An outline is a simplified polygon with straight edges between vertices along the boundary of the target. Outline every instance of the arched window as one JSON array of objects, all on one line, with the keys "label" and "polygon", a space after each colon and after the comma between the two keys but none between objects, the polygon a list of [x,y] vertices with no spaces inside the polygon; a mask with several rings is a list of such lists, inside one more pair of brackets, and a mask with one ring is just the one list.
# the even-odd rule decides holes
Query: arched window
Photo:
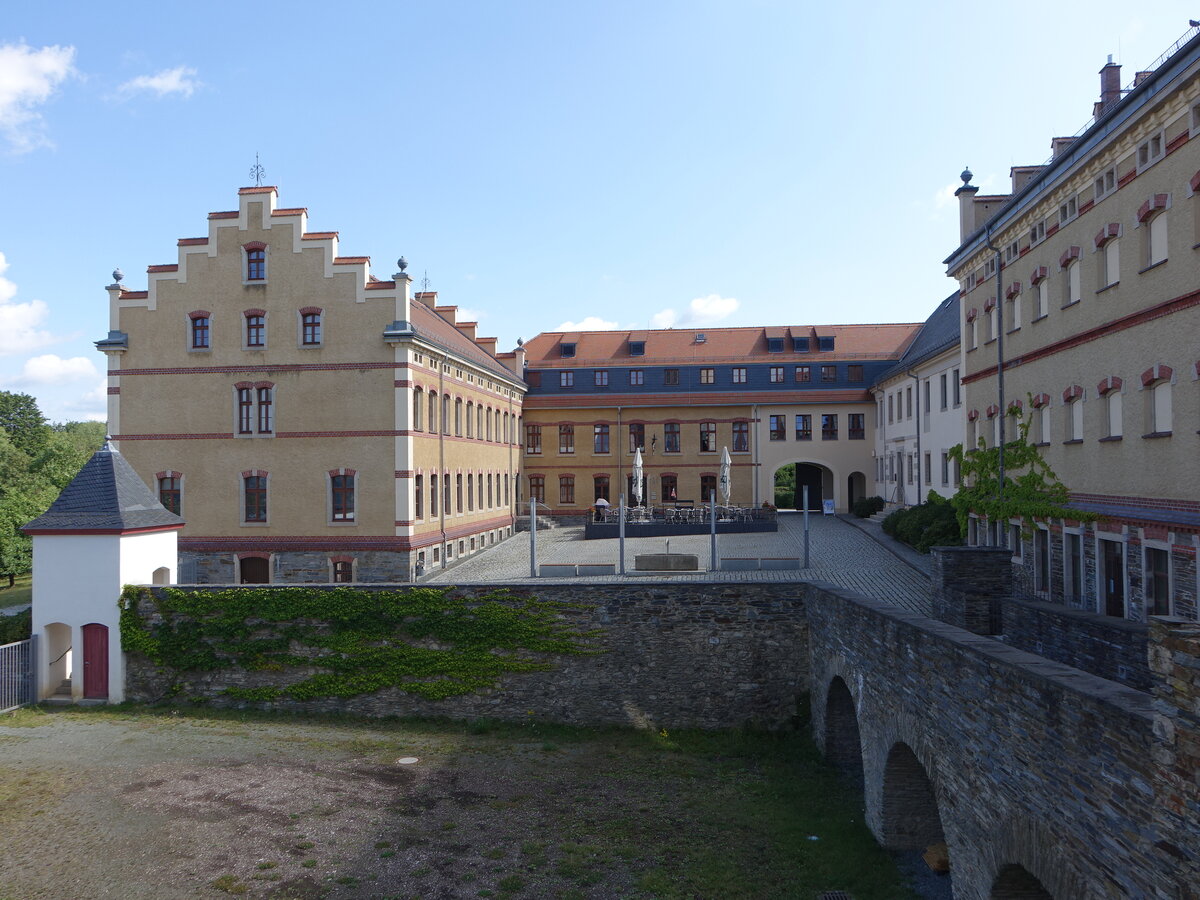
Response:
[{"label": "arched window", "polygon": [[501,413],[499,409],[494,410],[495,420],[495,439],[498,443],[501,439]]},{"label": "arched window", "polygon": [[437,426],[438,401],[436,392],[430,390],[428,401],[428,415],[427,430],[432,433],[436,433]]},{"label": "arched window", "polygon": [[190,348],[196,350],[210,350],[210,317],[208,311],[201,310],[190,313]]},{"label": "arched window", "polygon": [[455,398],[454,430],[455,435],[461,437],[463,434],[462,417],[463,413],[463,402],[461,398]]},{"label": "arched window", "polygon": [[474,435],[474,421],[475,410],[473,401],[468,400],[466,407],[466,436],[471,439]]},{"label": "arched window", "polygon": [[485,430],[484,425],[484,408],[482,404],[478,404],[476,407],[476,416],[477,420],[476,425],[476,435],[477,439],[482,440],[484,439]]},{"label": "arched window", "polygon": [[446,393],[442,398],[442,426],[441,430],[443,434],[450,434],[450,396]]},{"label": "arched window", "polygon": [[420,430],[422,427],[422,417],[424,401],[423,392],[420,388],[415,388],[413,395],[412,420],[412,430]]},{"label": "arched window", "polygon": [[246,253],[246,281],[258,281],[265,280],[266,254],[264,249],[256,248],[254,249],[248,249]]},{"label": "arched window", "polygon": [[486,413],[486,440],[491,441],[492,439],[492,419],[491,410],[489,406]]},{"label": "arched window", "polygon": [[300,310],[301,320],[301,345],[308,347],[319,346],[322,342],[322,310],[314,307],[309,307]]}]

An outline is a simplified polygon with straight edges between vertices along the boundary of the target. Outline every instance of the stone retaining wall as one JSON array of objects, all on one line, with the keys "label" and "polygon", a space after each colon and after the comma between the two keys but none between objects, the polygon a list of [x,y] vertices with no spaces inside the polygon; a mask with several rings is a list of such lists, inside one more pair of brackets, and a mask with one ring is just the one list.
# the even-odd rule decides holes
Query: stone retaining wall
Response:
[{"label": "stone retaining wall", "polygon": [[[798,699],[808,691],[808,637],[800,584],[581,585],[537,583],[526,586],[503,585],[516,593],[580,606],[566,616],[580,627],[599,629],[600,655],[556,657],[551,671],[506,675],[496,689],[435,702],[392,689],[361,697],[304,702],[287,701],[259,704],[230,701],[220,693],[228,686],[249,688],[279,684],[278,674],[231,669],[199,674],[187,680],[182,696],[204,698],[216,705],[254,706],[310,712],[348,712],[370,716],[411,715],[518,720],[534,717],[579,724],[630,724],[654,727],[734,728],[748,722],[777,727],[792,720]],[[161,698],[167,680],[144,658],[129,653],[127,697],[138,702]],[[467,598],[488,593],[497,586],[475,585],[451,590]],[[190,590],[228,590],[227,586],[184,588]],[[393,586],[363,586],[367,590],[397,589]]]}]

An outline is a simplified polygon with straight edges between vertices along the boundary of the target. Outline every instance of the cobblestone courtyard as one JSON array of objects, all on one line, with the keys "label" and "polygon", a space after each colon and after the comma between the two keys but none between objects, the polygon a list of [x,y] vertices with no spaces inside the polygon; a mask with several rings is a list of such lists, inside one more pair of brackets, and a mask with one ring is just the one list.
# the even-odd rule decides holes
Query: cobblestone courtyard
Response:
[{"label": "cobblestone courtyard", "polygon": [[[900,559],[859,528],[838,518],[810,515],[810,569],[804,570],[710,572],[710,535],[692,535],[626,539],[626,579],[675,583],[694,581],[826,581],[922,613],[927,612],[928,575]],[[448,584],[528,582],[530,575],[530,534],[520,533],[504,543],[424,579],[425,583]],[[719,557],[803,557],[803,516],[786,513],[779,516],[779,532],[717,535]],[[619,542],[615,539],[585,541],[582,527],[544,528],[538,531],[538,561],[542,564],[617,563]],[[669,539],[671,553],[697,554],[702,571],[692,574],[639,574],[634,571],[634,558],[639,554],[664,552]],[[620,575],[574,577],[571,582],[602,583],[622,580]]]}]

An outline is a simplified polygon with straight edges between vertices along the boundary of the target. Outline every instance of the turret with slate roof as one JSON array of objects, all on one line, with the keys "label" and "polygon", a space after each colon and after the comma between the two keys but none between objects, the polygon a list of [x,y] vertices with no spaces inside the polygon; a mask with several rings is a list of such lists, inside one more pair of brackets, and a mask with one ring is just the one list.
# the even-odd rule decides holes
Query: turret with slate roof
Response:
[{"label": "turret with slate roof", "polygon": [[166,510],[121,454],[106,440],[104,446],[93,455],[45,513],[24,526],[23,531],[28,534],[124,534],[183,528],[184,519]]}]

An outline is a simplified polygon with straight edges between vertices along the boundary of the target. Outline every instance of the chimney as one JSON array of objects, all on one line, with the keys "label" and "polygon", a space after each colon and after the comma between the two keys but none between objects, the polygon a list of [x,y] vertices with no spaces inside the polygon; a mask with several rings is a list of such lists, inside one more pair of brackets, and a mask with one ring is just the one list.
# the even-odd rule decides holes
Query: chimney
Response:
[{"label": "chimney", "polygon": [[1017,193],[1045,168],[1041,165],[1034,166],[1019,166],[1010,168],[1010,175],[1012,182],[1012,194]]},{"label": "chimney", "polygon": [[418,291],[413,294],[415,299],[423,303],[431,308],[435,307],[438,294],[437,291]]},{"label": "chimney", "polygon": [[476,337],[473,342],[491,356],[495,357],[498,340],[496,337]]},{"label": "chimney", "polygon": [[954,192],[960,203],[960,243],[965,241],[968,236],[974,232],[976,227],[975,218],[975,207],[974,200],[979,188],[969,183],[974,174],[965,166],[960,176],[964,184]]},{"label": "chimney", "polygon": [[[434,306],[434,311],[440,315],[445,320],[452,325],[456,324],[457,311],[458,307],[452,305],[450,306]],[[435,298],[436,298],[436,292],[432,292]]]},{"label": "chimney", "polygon": [[1146,71],[1140,71],[1135,74],[1134,87],[1138,86],[1145,80],[1153,74],[1153,70]]},{"label": "chimney", "polygon": [[456,324],[456,328],[471,341],[475,341],[475,335],[477,327],[477,322],[460,322]]},{"label": "chimney", "polygon": [[1101,78],[1101,93],[1097,111],[1097,119],[1118,103],[1121,98],[1120,74],[1121,66],[1112,62],[1112,56],[1108,55],[1108,63],[1099,71]]},{"label": "chimney", "polygon": [[1056,159],[1061,155],[1072,145],[1076,138],[1074,135],[1069,137],[1053,137],[1051,143],[1052,155],[1052,159]]}]

